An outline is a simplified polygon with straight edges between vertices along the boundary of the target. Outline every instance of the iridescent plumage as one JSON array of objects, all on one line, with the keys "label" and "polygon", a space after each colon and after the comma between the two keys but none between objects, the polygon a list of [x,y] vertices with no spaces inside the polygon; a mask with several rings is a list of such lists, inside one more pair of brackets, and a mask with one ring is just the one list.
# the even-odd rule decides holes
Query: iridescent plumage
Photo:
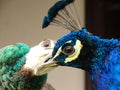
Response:
[{"label": "iridescent plumage", "polygon": [[58,12],[66,7],[66,5],[70,4],[71,3],[75,1],[73,0],[61,0],[59,1],[54,4],[55,5],[51,7],[48,12],[48,16],[45,16],[44,19],[42,27],[43,28],[47,27],[52,21],[53,23],[54,18],[58,15]]},{"label": "iridescent plumage", "polygon": [[[47,77],[47,73],[43,75],[40,75],[39,72],[40,72],[39,69],[42,65],[47,60],[51,57],[52,51],[51,47],[52,49],[54,45],[54,44],[52,40],[45,40],[47,41],[42,41],[40,44],[33,47],[32,48],[27,45],[20,43],[19,43],[15,45],[10,45],[5,47],[1,49],[0,50],[0,90],[41,90],[45,83],[46,83]],[[32,62],[31,60],[32,58]]]},{"label": "iridescent plumage", "polygon": [[[50,66],[54,63],[55,65],[55,63],[61,66],[66,66],[83,69],[89,73],[92,81],[93,82],[93,86],[95,90],[119,90],[120,88],[120,40],[118,39],[105,39],[101,38],[98,36],[93,35],[88,32],[87,29],[79,27],[80,26],[79,23],[75,23],[78,22],[72,17],[71,12],[67,11],[66,7],[70,6],[70,4],[66,4],[66,6],[64,6],[64,8],[58,10],[57,11],[57,14],[55,14],[55,17],[52,17],[52,20],[48,22],[51,23],[55,23],[58,25],[60,24],[61,26],[66,28],[70,30],[71,32],[58,40],[54,48],[52,56],[53,61],[47,61],[50,63],[45,64],[45,66],[43,67],[51,68]],[[57,1],[57,7],[55,3],[52,8],[56,8],[58,9],[59,5]],[[65,10],[64,14],[60,15],[61,11],[62,13],[64,9]],[[65,3],[70,0],[60,0],[63,1]],[[44,20],[43,25],[43,27],[46,21]],[[55,11],[54,13],[50,14],[51,16],[52,14],[56,13]],[[64,21],[63,19],[67,16]],[[49,17],[49,13],[48,12],[48,17]],[[61,16],[62,17],[64,18],[61,19]],[[73,4],[74,2],[70,3]],[[60,18],[58,18],[59,16]],[[57,17],[57,21],[56,19]],[[51,9],[50,10],[51,12]],[[77,13],[76,14],[77,16]]]}]

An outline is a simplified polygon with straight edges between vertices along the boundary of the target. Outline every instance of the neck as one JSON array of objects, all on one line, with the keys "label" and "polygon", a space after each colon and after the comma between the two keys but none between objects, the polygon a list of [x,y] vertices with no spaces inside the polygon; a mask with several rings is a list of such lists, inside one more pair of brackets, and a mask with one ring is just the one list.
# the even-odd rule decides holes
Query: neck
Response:
[{"label": "neck", "polygon": [[27,68],[21,68],[21,70],[16,74],[18,77],[19,82],[22,82],[18,84],[20,85],[18,86],[22,86],[20,88],[22,89],[23,87],[23,90],[40,90],[43,86],[45,83],[47,78],[47,74],[41,75],[43,76],[39,76],[33,75],[33,74],[32,70]]},{"label": "neck", "polygon": [[[81,68],[88,72],[90,74],[95,90],[100,90],[104,89],[105,90],[110,90],[108,89],[114,90],[110,88],[113,88],[111,87],[116,88],[112,86],[116,84],[117,88],[119,85],[117,84],[120,83],[120,81],[118,81],[119,77],[119,75],[118,70],[117,72],[119,66],[119,62],[116,60],[119,60],[119,52],[118,54],[119,50],[118,48],[115,48],[119,46],[119,41],[116,39],[109,39],[111,40],[106,39],[102,39],[98,37],[92,35],[88,35],[88,37],[86,33],[85,37],[86,38],[82,41],[84,45],[83,46],[83,50],[81,52],[81,56],[80,54],[78,62],[81,63],[80,67],[78,68]],[[111,68],[115,67],[114,68],[114,69]]]},{"label": "neck", "polygon": [[[19,71],[15,73],[10,77],[6,79],[7,84],[5,84],[5,88],[6,87],[11,90],[41,90],[41,89],[45,83],[47,78],[47,74],[40,76],[33,75],[32,70],[30,69],[24,68],[22,67]],[[3,83],[4,85],[4,82]]]}]

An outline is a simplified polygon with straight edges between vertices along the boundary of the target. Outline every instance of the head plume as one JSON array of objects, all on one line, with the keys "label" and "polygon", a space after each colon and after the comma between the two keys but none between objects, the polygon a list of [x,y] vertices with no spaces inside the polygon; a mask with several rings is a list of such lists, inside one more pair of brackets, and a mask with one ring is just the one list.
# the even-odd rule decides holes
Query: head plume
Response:
[{"label": "head plume", "polygon": [[49,9],[48,14],[48,15],[44,17],[42,28],[44,28],[51,24],[58,26],[60,26],[67,29],[71,31],[77,31],[81,29],[80,22],[76,8],[74,2],[76,1],[74,0],[61,0],[57,2]]}]

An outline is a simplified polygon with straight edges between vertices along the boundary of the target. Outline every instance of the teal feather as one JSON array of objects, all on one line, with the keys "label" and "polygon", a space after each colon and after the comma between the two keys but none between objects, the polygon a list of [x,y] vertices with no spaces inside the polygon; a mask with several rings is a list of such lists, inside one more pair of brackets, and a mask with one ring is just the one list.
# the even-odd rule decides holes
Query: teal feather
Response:
[{"label": "teal feather", "polygon": [[[19,43],[15,45],[10,45],[1,49],[0,50],[0,90],[40,90],[43,86],[45,83],[47,78],[47,74],[40,76],[31,76],[32,74],[31,72],[27,72],[30,70],[22,70],[23,65],[25,64],[25,59],[26,61],[25,55],[29,52],[30,48],[30,47],[24,44],[20,43]],[[26,73],[27,73],[26,75],[22,75],[22,74]]]},{"label": "teal feather", "polygon": [[56,16],[57,16],[59,11],[63,9],[68,5],[74,2],[76,0],[61,0],[57,2],[49,9],[48,14],[48,15],[44,17],[43,21],[42,28],[46,28],[49,24],[53,22],[54,18],[56,18]]}]

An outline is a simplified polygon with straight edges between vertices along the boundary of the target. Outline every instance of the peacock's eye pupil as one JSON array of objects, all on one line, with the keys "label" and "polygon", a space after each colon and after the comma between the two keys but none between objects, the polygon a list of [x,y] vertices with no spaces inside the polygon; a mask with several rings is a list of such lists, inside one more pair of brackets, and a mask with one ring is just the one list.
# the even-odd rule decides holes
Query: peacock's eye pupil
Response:
[{"label": "peacock's eye pupil", "polygon": [[65,46],[62,50],[63,53],[67,55],[70,55],[74,53],[75,51],[74,47],[70,45],[66,45],[68,46]]}]

